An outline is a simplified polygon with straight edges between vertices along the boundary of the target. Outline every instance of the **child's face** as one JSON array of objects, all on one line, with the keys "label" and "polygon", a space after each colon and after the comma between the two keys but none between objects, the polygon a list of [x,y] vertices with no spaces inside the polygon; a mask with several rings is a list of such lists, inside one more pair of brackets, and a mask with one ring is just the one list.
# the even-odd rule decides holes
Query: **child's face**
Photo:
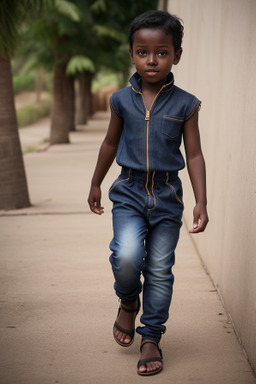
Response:
[{"label": "child's face", "polygon": [[165,83],[167,77],[172,68],[173,65],[178,64],[181,56],[182,50],[181,48],[175,52],[171,35],[167,35],[163,29],[155,29],[145,28],[139,30],[134,33],[133,42],[133,50],[130,49],[130,57],[133,64],[135,64],[137,72],[138,72],[144,82],[152,84],[161,84]]}]

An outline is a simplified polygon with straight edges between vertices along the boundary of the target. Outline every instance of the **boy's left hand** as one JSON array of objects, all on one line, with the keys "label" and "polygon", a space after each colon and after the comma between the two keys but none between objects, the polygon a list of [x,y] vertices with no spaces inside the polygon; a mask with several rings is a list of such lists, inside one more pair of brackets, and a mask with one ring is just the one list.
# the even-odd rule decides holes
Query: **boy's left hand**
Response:
[{"label": "boy's left hand", "polygon": [[193,213],[194,217],[193,224],[193,228],[188,232],[191,233],[196,233],[203,232],[205,229],[209,221],[208,215],[207,212],[206,205],[202,203],[198,203],[195,207]]}]

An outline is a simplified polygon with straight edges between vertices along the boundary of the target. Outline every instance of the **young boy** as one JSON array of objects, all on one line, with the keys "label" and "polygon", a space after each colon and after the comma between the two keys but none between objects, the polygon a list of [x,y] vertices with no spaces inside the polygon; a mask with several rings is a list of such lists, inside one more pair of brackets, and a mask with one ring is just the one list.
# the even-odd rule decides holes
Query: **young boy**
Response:
[{"label": "young boy", "polygon": [[[135,330],[142,336],[141,353],[137,372],[141,375],[151,375],[162,371],[162,354],[159,345],[162,335],[166,329],[164,325],[168,318],[174,278],[172,272],[175,249],[178,241],[183,210],[182,187],[177,172],[184,168],[185,163],[179,148],[183,137],[186,155],[187,166],[196,200],[192,233],[203,232],[208,222],[206,203],[206,188],[205,165],[201,149],[198,125],[198,113],[201,103],[196,97],[175,86],[171,67],[179,63],[182,52],[181,44],[183,35],[183,26],[178,18],[163,11],[149,11],[135,18],[129,29],[130,57],[137,71],[130,79],[131,86],[115,92],[110,99],[111,117],[108,131],[101,147],[95,171],[92,180],[88,201],[92,212],[100,215],[104,212],[101,202],[101,191],[100,186],[115,157],[122,170],[120,175],[109,190],[109,196],[113,204],[113,227],[114,237],[110,245],[112,253],[110,259],[115,280],[114,288],[121,302],[113,329],[114,338],[121,346],[128,347],[133,343],[135,328],[135,318],[140,309],[140,294],[143,290],[143,312],[141,318],[142,325]],[[144,279],[143,287],[141,281],[141,273]]]}]

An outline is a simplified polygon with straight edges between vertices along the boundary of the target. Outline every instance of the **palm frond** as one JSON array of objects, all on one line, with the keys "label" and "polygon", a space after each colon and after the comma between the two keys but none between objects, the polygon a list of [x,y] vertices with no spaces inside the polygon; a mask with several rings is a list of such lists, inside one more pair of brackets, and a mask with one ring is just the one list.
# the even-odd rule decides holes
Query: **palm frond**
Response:
[{"label": "palm frond", "polygon": [[74,36],[77,32],[77,30],[75,24],[69,20],[65,20],[61,19],[58,24],[58,35],[61,36]]},{"label": "palm frond", "polygon": [[19,42],[19,34],[17,28],[17,11],[15,8],[8,6],[7,1],[4,0],[0,2],[0,24],[1,28],[0,39],[0,56],[4,57],[5,56],[12,53],[18,44]]},{"label": "palm frond", "polygon": [[75,57],[71,58],[67,66],[67,70],[66,71],[67,75],[74,76],[78,75],[85,71],[88,71],[92,73],[95,73],[96,69],[94,64],[90,58],[83,56],[73,56]]},{"label": "palm frond", "polygon": [[21,22],[28,18],[30,11],[38,11],[42,9],[44,5],[49,4],[54,0],[25,0],[21,1],[13,0],[1,0],[0,3],[0,56],[4,57],[4,56],[12,54],[18,45],[20,41],[19,33],[18,29]]},{"label": "palm frond", "polygon": [[97,0],[92,4],[91,9],[92,11],[97,14],[102,12],[106,12],[107,6],[105,1],[103,0]]},{"label": "palm frond", "polygon": [[39,67],[40,66],[40,62],[39,62],[37,57],[34,56],[34,57],[28,59],[22,67],[19,72],[20,75],[24,74],[28,74],[29,73],[33,70]]},{"label": "palm frond", "polygon": [[122,43],[126,41],[126,35],[116,30],[105,26],[99,25],[95,25],[94,28],[95,32],[97,33],[99,37],[108,37]]},{"label": "palm frond", "polygon": [[55,0],[55,6],[57,11],[62,15],[67,17],[71,19],[72,21],[77,22],[80,20],[80,13],[78,7],[74,4],[66,0]]}]

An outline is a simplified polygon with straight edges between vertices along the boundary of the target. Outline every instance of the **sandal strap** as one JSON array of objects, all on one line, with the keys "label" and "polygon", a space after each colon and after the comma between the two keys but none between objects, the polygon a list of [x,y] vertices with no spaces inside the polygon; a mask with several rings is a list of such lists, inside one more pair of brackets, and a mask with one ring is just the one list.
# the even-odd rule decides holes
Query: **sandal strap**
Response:
[{"label": "sandal strap", "polygon": [[124,311],[129,313],[133,313],[137,312],[137,308],[133,310],[125,308],[122,303],[121,306],[122,310],[124,310]]},{"label": "sandal strap", "polygon": [[[119,325],[116,319],[113,328],[113,335],[116,342],[120,345],[124,347],[129,347],[133,342],[134,341],[135,329],[129,330],[127,330],[119,326]],[[124,307],[122,304],[121,299],[120,301],[120,305],[118,311],[117,318],[117,320],[121,310],[122,309],[127,312],[131,313],[135,313],[137,315],[140,309],[140,305],[141,305],[139,296],[138,298],[138,304],[136,309],[135,310],[131,310]],[[127,336],[128,336],[131,338],[130,342],[126,343],[122,342],[115,336],[115,332],[114,330],[115,328]]]},{"label": "sandal strap", "polygon": [[162,358],[158,357],[151,357],[153,358],[148,358],[141,360],[138,361],[137,366],[138,370],[142,365],[146,367],[147,367],[147,363],[152,362],[158,361],[162,363]]},{"label": "sandal strap", "polygon": [[[156,346],[160,354],[161,358],[157,358],[154,360],[152,361],[162,361],[163,357],[161,348],[160,348],[158,343],[153,340],[145,340],[143,341],[142,342],[140,348],[140,352],[142,352],[142,349],[144,345],[148,344],[152,344]],[[157,359],[162,359],[160,360],[155,360]]]},{"label": "sandal strap", "polygon": [[126,312],[130,313],[134,313],[138,314],[138,313],[140,309],[141,303],[140,304],[140,300],[139,296],[137,300],[138,302],[137,307],[134,309],[129,309],[125,308],[122,302],[121,301],[121,305],[120,305],[123,311],[124,310]]},{"label": "sandal strap", "polygon": [[134,336],[135,332],[134,328],[133,330],[126,330],[119,326],[117,322],[117,320],[114,324],[114,327],[126,335],[130,336],[132,339]]}]

